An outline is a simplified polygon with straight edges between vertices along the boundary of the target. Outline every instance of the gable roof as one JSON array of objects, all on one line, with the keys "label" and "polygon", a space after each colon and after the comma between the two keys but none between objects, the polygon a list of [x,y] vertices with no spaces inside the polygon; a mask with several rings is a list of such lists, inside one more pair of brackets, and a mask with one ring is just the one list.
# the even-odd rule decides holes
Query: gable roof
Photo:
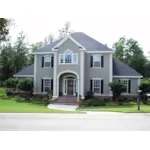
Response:
[{"label": "gable roof", "polygon": [[[113,50],[104,45],[91,37],[82,32],[75,32],[71,34],[70,35],[70,36],[84,47],[85,47],[87,51],[113,51]],[[43,47],[35,51],[36,52],[51,52],[52,48],[54,47],[62,41],[62,39],[60,39],[50,44],[46,45]]]},{"label": "gable roof", "polygon": [[113,76],[141,76],[142,78],[142,75],[132,68],[130,67],[126,64],[122,62],[116,58],[113,58]]},{"label": "gable roof", "polygon": [[34,64],[31,65],[26,67],[25,67],[20,71],[18,73],[14,74],[14,78],[16,76],[33,76],[34,74]]},{"label": "gable roof", "polygon": [[[115,58],[113,58],[113,76],[121,77],[122,76],[137,77],[142,77],[142,75],[135,70],[130,67],[124,63],[119,60]],[[26,67],[19,72],[14,75],[15,77],[28,76],[33,76],[34,74],[34,65],[35,64],[31,65],[27,67]]]}]

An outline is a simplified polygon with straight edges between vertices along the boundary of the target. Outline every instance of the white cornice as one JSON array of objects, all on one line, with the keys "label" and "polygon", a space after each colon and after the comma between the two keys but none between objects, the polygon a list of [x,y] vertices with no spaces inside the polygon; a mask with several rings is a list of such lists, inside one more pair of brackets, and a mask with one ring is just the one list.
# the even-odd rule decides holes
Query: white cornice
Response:
[{"label": "white cornice", "polygon": [[143,76],[113,76],[113,78],[143,78]]},{"label": "white cornice", "polygon": [[14,75],[14,77],[34,77],[34,75]]}]

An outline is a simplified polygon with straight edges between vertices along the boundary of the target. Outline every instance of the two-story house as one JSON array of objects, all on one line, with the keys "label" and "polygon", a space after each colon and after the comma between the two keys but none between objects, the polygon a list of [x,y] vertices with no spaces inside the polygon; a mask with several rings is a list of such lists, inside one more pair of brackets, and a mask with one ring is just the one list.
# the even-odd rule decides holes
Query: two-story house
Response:
[{"label": "two-story house", "polygon": [[88,91],[93,91],[94,95],[103,97],[107,96],[112,96],[112,93],[108,85],[110,82],[119,80],[125,84],[127,88],[124,94],[132,96],[136,96],[142,75],[137,72],[131,68],[127,65],[113,57],[113,50],[104,45],[92,38],[85,34],[81,32],[75,32],[64,38],[56,41],[39,49],[34,52],[34,64],[25,68],[19,72],[14,75],[14,77],[19,78],[33,78],[34,82],[34,94],[44,94],[49,90],[53,90],[53,98],[57,98],[61,95],[73,95],[71,96],[81,95],[83,99]]}]

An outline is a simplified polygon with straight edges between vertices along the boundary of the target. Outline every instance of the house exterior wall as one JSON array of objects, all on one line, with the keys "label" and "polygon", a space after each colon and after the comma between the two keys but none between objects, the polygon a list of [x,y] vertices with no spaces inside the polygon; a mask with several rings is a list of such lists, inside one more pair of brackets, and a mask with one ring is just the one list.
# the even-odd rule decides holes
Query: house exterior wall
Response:
[{"label": "house exterior wall", "polygon": [[36,90],[37,94],[40,93],[41,93],[41,79],[45,77],[48,77],[53,79],[53,68],[42,68],[42,57],[45,55],[37,55],[37,63],[36,67],[37,71],[36,78]]},{"label": "house exterior wall", "polygon": [[[131,85],[130,89],[132,91],[128,94],[133,95],[137,95],[138,89],[138,79],[136,78],[125,78],[130,80],[130,87]],[[126,79],[124,78],[113,78],[113,81],[119,81],[121,79]]]},{"label": "house exterior wall", "polygon": [[108,86],[110,77],[110,65],[109,65],[110,63],[109,54],[100,54],[104,56],[104,67],[102,68],[96,68],[90,67],[90,58],[94,53],[93,54],[89,53],[86,53],[85,56],[85,82],[84,87],[85,85],[85,95],[90,89],[90,80],[93,78],[99,78],[103,79],[104,83],[104,88],[103,86],[104,94],[108,95],[110,91]]}]

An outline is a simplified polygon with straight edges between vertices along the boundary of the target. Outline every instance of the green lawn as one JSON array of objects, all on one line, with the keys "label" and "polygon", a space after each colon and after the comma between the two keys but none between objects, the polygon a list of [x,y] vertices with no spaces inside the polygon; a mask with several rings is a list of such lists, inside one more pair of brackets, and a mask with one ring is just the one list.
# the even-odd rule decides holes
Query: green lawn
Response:
[{"label": "green lawn", "polygon": [[91,107],[81,107],[77,108],[77,110],[82,111],[102,111],[117,112],[132,113],[150,113],[150,105],[141,105],[140,109],[141,108],[139,112],[137,109],[137,105],[132,105],[134,106],[105,106]]},{"label": "green lawn", "polygon": [[42,105],[29,103],[17,102],[10,100],[1,100],[0,98],[0,112],[4,112],[19,113],[78,113],[76,112],[71,111],[67,111],[59,110],[49,109],[45,106]]}]

